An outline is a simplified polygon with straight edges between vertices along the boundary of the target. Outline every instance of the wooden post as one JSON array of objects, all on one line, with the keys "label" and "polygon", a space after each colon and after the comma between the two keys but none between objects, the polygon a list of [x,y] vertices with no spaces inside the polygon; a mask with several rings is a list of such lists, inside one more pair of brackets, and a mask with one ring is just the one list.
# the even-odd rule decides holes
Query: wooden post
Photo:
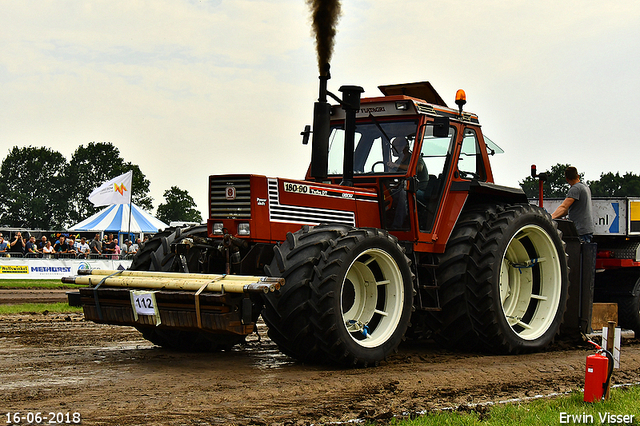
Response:
[{"label": "wooden post", "polygon": [[[614,321],[608,321],[608,331],[606,345],[605,349],[613,355],[614,349],[615,336],[616,322]],[[609,400],[611,384],[611,380],[609,380],[609,383],[605,393],[605,400]]]}]

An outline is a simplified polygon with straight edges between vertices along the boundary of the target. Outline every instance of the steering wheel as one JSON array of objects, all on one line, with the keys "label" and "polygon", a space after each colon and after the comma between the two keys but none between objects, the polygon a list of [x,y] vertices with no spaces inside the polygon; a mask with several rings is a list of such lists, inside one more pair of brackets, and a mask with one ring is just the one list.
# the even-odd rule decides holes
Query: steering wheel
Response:
[{"label": "steering wheel", "polygon": [[375,170],[376,165],[380,164],[384,165],[385,162],[381,160],[379,161],[377,161],[372,165],[371,170],[372,173],[376,173],[375,172],[374,168]]}]

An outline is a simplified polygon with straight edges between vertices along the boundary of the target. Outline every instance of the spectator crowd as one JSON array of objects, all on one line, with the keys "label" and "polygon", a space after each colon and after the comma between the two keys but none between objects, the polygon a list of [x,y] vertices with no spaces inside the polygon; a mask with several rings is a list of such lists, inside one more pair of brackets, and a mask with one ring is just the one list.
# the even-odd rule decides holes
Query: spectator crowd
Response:
[{"label": "spectator crowd", "polygon": [[17,257],[36,258],[78,258],[83,259],[96,258],[119,259],[131,259],[147,240],[147,236],[142,243],[139,237],[133,242],[127,238],[121,248],[113,234],[107,234],[102,240],[98,232],[89,242],[84,236],[78,239],[71,235],[60,235],[49,240],[44,234],[37,242],[36,237],[25,232],[25,236],[19,231],[13,234],[9,239],[5,240],[3,235],[0,231],[0,256],[8,257],[12,255]]}]

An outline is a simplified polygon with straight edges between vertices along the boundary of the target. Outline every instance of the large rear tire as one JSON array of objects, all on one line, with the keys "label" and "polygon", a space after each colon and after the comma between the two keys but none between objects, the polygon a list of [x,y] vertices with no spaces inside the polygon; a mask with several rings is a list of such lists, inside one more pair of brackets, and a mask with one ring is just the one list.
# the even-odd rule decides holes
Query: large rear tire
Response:
[{"label": "large rear tire", "polygon": [[530,205],[518,204],[503,206],[483,206],[464,213],[453,232],[439,266],[438,273],[443,311],[438,315],[440,326],[435,337],[452,347],[512,354],[542,349],[548,345],[558,333],[567,304],[569,282],[566,255],[556,224],[544,210]]},{"label": "large rear tire", "polygon": [[[182,263],[171,249],[172,244],[179,243],[186,238],[197,237],[207,238],[207,226],[197,226],[185,228],[173,228],[157,234],[145,244],[143,248],[135,255],[130,270],[170,272],[178,272],[182,267]],[[137,328],[142,334],[144,338],[159,346],[174,350],[189,352],[208,352],[226,349],[244,341],[244,336],[214,334],[200,331],[195,331],[149,326],[138,326]],[[201,251],[193,247],[187,252],[185,260],[190,272],[195,273],[201,272]]]}]

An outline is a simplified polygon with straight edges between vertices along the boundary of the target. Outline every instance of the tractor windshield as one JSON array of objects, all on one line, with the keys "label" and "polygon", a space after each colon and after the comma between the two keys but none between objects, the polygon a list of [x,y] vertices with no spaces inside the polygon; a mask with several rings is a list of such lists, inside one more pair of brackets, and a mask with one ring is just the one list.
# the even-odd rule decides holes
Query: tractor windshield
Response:
[{"label": "tractor windshield", "polygon": [[[417,120],[389,121],[380,121],[371,116],[367,122],[358,122],[356,126],[354,146],[354,174],[386,174],[405,173],[413,150],[417,128]],[[343,125],[332,127],[330,138],[328,170],[328,175],[342,175],[343,171],[344,141],[345,133]]]}]

